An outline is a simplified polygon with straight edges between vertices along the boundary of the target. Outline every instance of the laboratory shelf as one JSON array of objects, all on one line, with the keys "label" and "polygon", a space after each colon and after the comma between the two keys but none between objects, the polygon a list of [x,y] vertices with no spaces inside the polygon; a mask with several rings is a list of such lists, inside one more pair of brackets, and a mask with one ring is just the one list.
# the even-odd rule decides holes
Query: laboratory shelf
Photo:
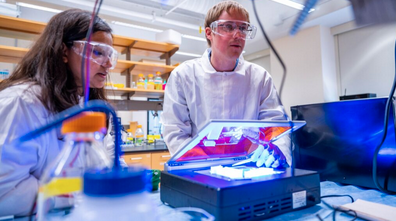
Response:
[{"label": "laboratory shelf", "polygon": [[[130,50],[131,54],[146,56],[165,58],[171,56],[179,49],[179,45],[153,41],[135,38],[121,36],[117,35],[113,35],[114,37],[113,42],[113,46],[121,52],[124,53],[127,48],[131,49]],[[16,18],[8,16],[0,15],[0,29],[25,33],[28,34],[40,34],[44,29],[47,23],[33,21],[19,18]]]},{"label": "laboratory shelf", "polygon": [[[170,73],[175,67],[175,66],[155,64],[139,62],[136,61],[118,60],[115,68],[115,72],[121,73],[130,68],[132,74],[136,75],[142,72],[147,73],[154,73],[158,71],[162,73]],[[11,63],[18,63],[22,58],[28,51],[29,49],[25,48],[21,48],[17,47],[0,45],[0,62]]]},{"label": "laboratory shelf", "polygon": [[[115,69],[110,73],[119,73],[126,76],[125,84],[128,88],[116,89],[105,89],[108,96],[134,96],[156,98],[164,98],[164,90],[146,90],[130,88],[131,82],[136,80],[138,74],[142,73],[146,75],[161,72],[163,79],[167,79],[176,66],[172,66],[170,60],[172,55],[179,49],[179,45],[128,37],[117,35],[113,35],[113,47],[119,52],[126,55],[126,60],[118,60]],[[42,33],[46,26],[46,23],[7,16],[0,15],[0,35],[5,37],[35,41],[40,33]],[[10,46],[0,45],[0,62],[9,63],[19,63],[23,57],[29,50],[28,48],[23,48]],[[147,57],[155,57],[165,60],[166,64],[160,64],[140,62],[131,60],[131,55],[135,55]],[[133,103],[133,110],[144,107],[146,108],[152,106],[142,105]],[[118,99],[117,104],[129,107],[132,105],[127,98],[128,105],[124,104]]]},{"label": "laboratory shelf", "polygon": [[29,34],[40,34],[44,29],[46,25],[46,23],[33,21],[19,18],[12,17],[8,16],[0,15],[0,29],[3,29],[13,31],[21,32]]},{"label": "laboratory shelf", "polygon": [[131,74],[136,75],[140,73],[144,73],[146,74],[150,73],[153,74],[158,71],[162,73],[162,74],[169,73],[173,70],[176,66],[165,65],[148,63],[134,61],[122,60],[118,60],[116,65],[115,72],[119,72],[121,73],[130,68],[131,72]]},{"label": "laboratory shelf", "polygon": [[143,56],[157,57],[161,57],[165,55],[165,53],[169,53],[168,55],[169,57],[173,55],[179,48],[179,46],[177,45],[166,43],[146,40],[115,35],[114,34],[113,45],[117,48],[124,48],[128,47],[132,50],[130,50],[131,54]]},{"label": "laboratory shelf", "polygon": [[18,63],[21,59],[28,51],[30,49],[8,46],[0,45],[0,62],[9,63]]},{"label": "laboratory shelf", "polygon": [[120,88],[122,89],[116,88],[118,89],[105,89],[106,92],[108,96],[132,96],[145,97],[156,98],[160,98],[164,97],[164,90],[149,90],[145,89],[129,88]]}]

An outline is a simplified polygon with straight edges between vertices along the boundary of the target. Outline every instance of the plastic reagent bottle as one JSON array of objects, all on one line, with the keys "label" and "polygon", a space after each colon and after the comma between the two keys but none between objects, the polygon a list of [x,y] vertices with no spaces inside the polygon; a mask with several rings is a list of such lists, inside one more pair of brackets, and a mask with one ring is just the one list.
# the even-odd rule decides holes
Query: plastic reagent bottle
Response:
[{"label": "plastic reagent bottle", "polygon": [[39,182],[38,211],[38,220],[50,220],[53,215],[53,211],[66,208],[72,208],[81,201],[82,179],[84,172],[88,169],[95,169],[100,170],[106,168],[111,168],[112,163],[103,146],[103,139],[106,129],[106,116],[104,113],[92,112],[85,112],[68,120],[63,122],[61,133],[65,135],[65,144],[62,150],[56,159],[45,169]]},{"label": "plastic reagent bottle", "polygon": [[128,131],[128,134],[126,138],[126,144],[131,145],[133,145],[133,139],[134,139],[133,135],[131,131]]},{"label": "plastic reagent bottle", "polygon": [[144,137],[144,133],[142,127],[142,125],[138,125],[135,133],[135,146],[142,146],[143,144]]},{"label": "plastic reagent bottle", "polygon": [[153,120],[153,132],[154,138],[155,140],[159,140],[161,138],[160,133],[160,120],[158,114],[155,114]]},{"label": "plastic reagent bottle", "polygon": [[144,75],[140,73],[138,76],[137,87],[139,89],[145,89],[145,84]]},{"label": "plastic reagent bottle", "polygon": [[140,167],[132,167],[119,170],[87,171],[84,175],[83,201],[71,214],[66,217],[65,221],[106,221],[110,220],[125,221],[135,220],[144,221],[151,221],[158,220],[157,214],[155,207],[147,193],[148,173]]},{"label": "plastic reagent bottle", "polygon": [[150,90],[154,90],[154,81],[153,74],[149,74],[148,76],[147,89]]},{"label": "plastic reagent bottle", "polygon": [[155,90],[162,90],[162,83],[161,72],[157,71],[156,73],[156,77],[154,81],[155,85]]}]

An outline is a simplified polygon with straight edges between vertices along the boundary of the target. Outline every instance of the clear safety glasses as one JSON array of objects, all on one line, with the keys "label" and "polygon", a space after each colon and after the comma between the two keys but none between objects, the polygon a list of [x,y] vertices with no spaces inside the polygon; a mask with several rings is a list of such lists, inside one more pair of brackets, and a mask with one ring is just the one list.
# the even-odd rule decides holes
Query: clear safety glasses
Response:
[{"label": "clear safety glasses", "polygon": [[[96,42],[90,42],[87,46],[87,51],[89,51],[89,59],[94,62],[100,65],[105,66],[106,66],[108,62],[111,66],[109,69],[114,69],[116,65],[118,56],[118,52],[112,47],[106,44],[104,44]],[[83,55],[84,51],[84,47],[88,42],[86,41],[73,41],[73,47],[74,52],[81,56],[85,56],[86,60],[88,58],[84,55]]]},{"label": "clear safety glasses", "polygon": [[223,36],[230,36],[235,37],[237,33],[239,33],[241,38],[246,39],[252,39],[254,38],[256,34],[257,28],[249,23],[244,21],[223,20],[218,20],[213,22],[212,22],[210,26],[211,30],[216,34]]}]

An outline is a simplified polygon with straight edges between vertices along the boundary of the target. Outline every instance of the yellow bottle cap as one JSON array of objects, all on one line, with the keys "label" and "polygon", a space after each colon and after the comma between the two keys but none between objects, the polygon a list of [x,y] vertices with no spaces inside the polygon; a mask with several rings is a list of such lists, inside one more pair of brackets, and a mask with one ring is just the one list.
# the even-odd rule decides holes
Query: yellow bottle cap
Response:
[{"label": "yellow bottle cap", "polygon": [[145,76],[141,73],[137,75],[140,77],[142,77]]},{"label": "yellow bottle cap", "polygon": [[147,75],[151,78],[152,76],[153,78],[153,74],[152,74]]},{"label": "yellow bottle cap", "polygon": [[157,75],[161,75],[161,72],[157,71],[156,73]]},{"label": "yellow bottle cap", "polygon": [[63,122],[61,130],[61,133],[64,134],[75,132],[79,133],[82,132],[91,132],[102,131],[106,129],[106,116],[104,113],[98,112],[84,112],[74,117]]},{"label": "yellow bottle cap", "polygon": [[138,125],[137,128],[142,128],[142,125]]}]

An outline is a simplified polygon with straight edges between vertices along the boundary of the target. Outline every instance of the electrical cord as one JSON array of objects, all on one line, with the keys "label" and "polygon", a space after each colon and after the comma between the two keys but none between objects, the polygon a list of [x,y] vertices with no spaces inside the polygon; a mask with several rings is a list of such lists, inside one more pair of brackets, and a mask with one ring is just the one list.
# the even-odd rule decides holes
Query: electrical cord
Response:
[{"label": "electrical cord", "polygon": [[[388,98],[386,103],[385,112],[383,134],[380,144],[377,146],[374,152],[373,156],[372,175],[373,181],[376,187],[381,191],[387,194],[393,195],[396,194],[396,192],[392,191],[386,189],[381,186],[378,180],[377,173],[377,165],[378,155],[381,148],[386,138],[388,130],[388,125],[389,115],[393,106],[392,101],[393,103],[393,95],[395,91],[396,87],[396,72],[395,75],[391,90]],[[396,41],[395,43],[395,65],[396,63]]]},{"label": "electrical cord", "polygon": [[[351,210],[345,210],[335,207],[332,206],[324,201],[321,202],[328,207],[333,210],[332,217],[333,221],[337,220],[336,219],[336,213],[338,212],[345,213],[349,215],[352,215],[349,213],[353,213],[354,218],[350,221],[353,221],[357,219],[357,214],[355,211]],[[321,199],[325,198],[340,197],[349,197],[353,204],[354,200],[353,197],[349,195],[325,195],[327,196],[322,196]],[[320,221],[324,221],[323,220],[318,213],[316,216]]]},{"label": "electrical cord", "polygon": [[292,176],[294,176],[294,172],[295,164],[293,146],[293,138],[292,134],[294,131],[294,124],[291,119],[287,114],[285,109],[281,101],[281,98],[285,81],[287,74],[287,70],[286,66],[281,58],[279,54],[273,45],[271,41],[267,35],[260,20],[256,9],[255,0],[252,0],[254,14],[259,25],[260,29],[272,51],[273,51],[276,57],[279,61],[282,67],[283,71],[280,88],[279,91],[279,95],[277,95],[278,102],[282,108],[283,113],[285,120],[289,122],[290,130],[290,149],[291,153],[292,161],[290,166],[292,170],[291,169]]},{"label": "electrical cord", "polygon": [[[83,95],[86,95],[85,82],[85,58],[87,54],[87,44],[88,46],[87,42],[84,46],[82,55],[81,70],[81,77],[82,89]],[[97,3],[98,0],[96,0],[95,3],[93,11],[91,15],[91,17],[87,32],[86,36],[86,40],[89,41],[89,37],[90,37],[92,29],[91,28],[91,24],[93,24],[93,20]],[[85,104],[85,96],[84,98],[84,106]]]},{"label": "electrical cord", "polygon": [[[87,43],[84,45],[83,52],[81,67],[82,82],[84,98],[84,104],[85,106],[89,99],[89,85],[90,65],[89,59],[90,53],[90,44],[93,31],[93,28],[95,20],[100,10],[103,0],[99,0],[99,6],[98,4],[98,0],[96,0],[95,3],[94,8],[92,13],[88,30],[86,35],[86,39]],[[87,68],[85,70],[84,68],[84,64],[86,63]],[[84,77],[84,73],[86,73],[85,75]]]},{"label": "electrical cord", "polygon": [[286,66],[281,58],[279,54],[275,48],[267,35],[259,18],[256,9],[255,0],[252,0],[254,13],[257,20],[262,33],[264,36],[271,49],[274,53],[281,65],[283,70],[283,74],[280,87],[279,90],[279,96],[281,99],[285,80],[287,75],[287,71]]}]

